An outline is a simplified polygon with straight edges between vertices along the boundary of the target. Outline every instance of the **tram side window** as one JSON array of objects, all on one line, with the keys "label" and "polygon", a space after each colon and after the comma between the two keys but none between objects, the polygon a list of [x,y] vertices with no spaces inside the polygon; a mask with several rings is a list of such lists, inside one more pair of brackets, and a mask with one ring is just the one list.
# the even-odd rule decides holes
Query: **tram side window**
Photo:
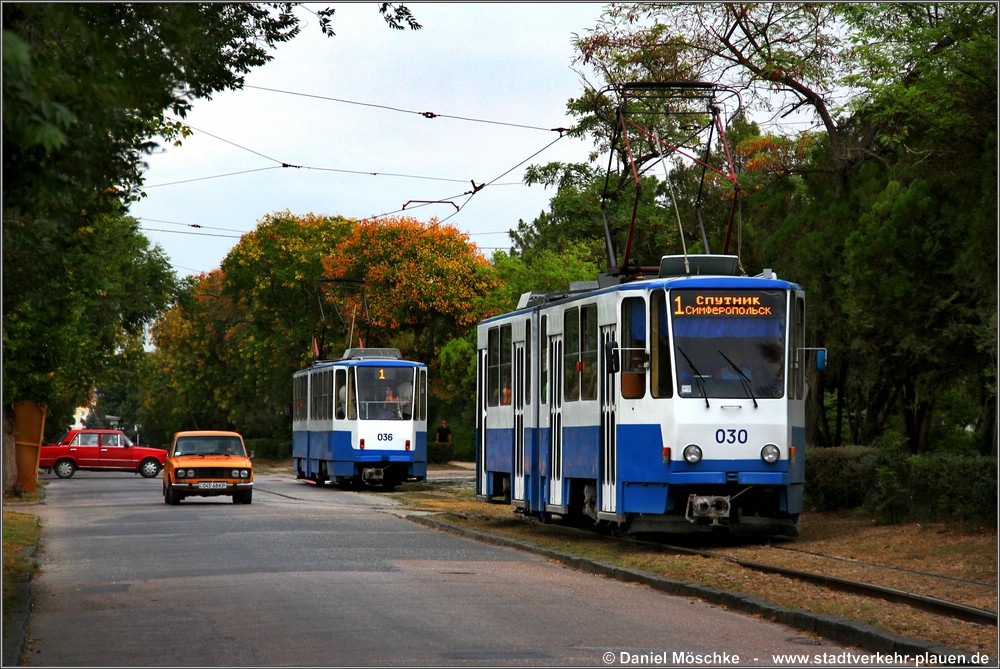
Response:
[{"label": "tram side window", "polygon": [[337,369],[335,372],[335,384],[334,407],[335,415],[336,419],[341,420],[346,419],[347,397],[347,369]]},{"label": "tram side window", "polygon": [[357,397],[356,386],[356,368],[350,368],[348,375],[347,395],[348,409],[348,420],[357,420],[358,416],[356,395]]},{"label": "tram side window", "polygon": [[499,349],[500,345],[499,340],[499,328],[490,328],[488,332],[487,355],[487,402],[489,406],[497,406],[499,403],[499,388],[500,382],[499,378],[500,360]]},{"label": "tram side window", "polygon": [[319,420],[318,407],[318,402],[320,378],[320,373],[314,373],[310,375],[309,400],[309,414],[311,420]]},{"label": "tram side window", "polygon": [[548,404],[547,392],[548,388],[548,378],[549,360],[547,328],[547,316],[542,316],[540,320],[539,345],[540,363],[539,386],[539,396],[541,404]]},{"label": "tram side window", "polygon": [[293,385],[293,420],[299,421],[306,420],[307,416],[307,408],[306,403],[307,397],[307,375],[303,374],[294,378]]},{"label": "tram side window", "polygon": [[579,338],[580,324],[579,309],[574,307],[566,310],[564,316],[564,387],[564,397],[566,401],[576,401],[580,399],[579,376]]},{"label": "tram side window", "polygon": [[329,420],[333,418],[333,370],[324,370],[322,405],[322,413],[324,420]]},{"label": "tram side window", "polygon": [[523,376],[523,401],[525,405],[531,405],[531,351],[532,347],[531,326],[531,320],[525,321],[525,362]]},{"label": "tram side window", "polygon": [[666,306],[667,305],[666,292],[662,290],[657,290],[651,294],[650,309],[650,355],[651,391],[653,396],[659,398],[669,398],[673,396],[673,382],[670,357],[670,340]]},{"label": "tram side window", "polygon": [[501,403],[509,406],[512,402],[512,331],[511,324],[500,326],[500,380],[501,384],[500,399]]},{"label": "tram side window", "polygon": [[426,390],[427,386],[427,370],[421,367],[418,374],[417,393],[417,404],[416,419],[422,421],[426,420],[427,394]]},{"label": "tram side window", "polygon": [[647,358],[645,343],[646,339],[646,325],[645,303],[642,298],[632,297],[623,300],[621,306],[621,394],[624,398],[635,399],[644,397],[645,393],[646,362]]},{"label": "tram side window", "polygon": [[511,382],[512,378],[511,369],[512,356],[511,347],[511,325],[504,325],[496,328],[491,328],[488,332],[488,361],[487,384],[488,402],[489,406],[507,405],[511,403]]},{"label": "tram side window", "polygon": [[564,315],[565,347],[564,351],[565,397],[566,401],[592,400],[597,398],[597,364],[599,344],[598,340],[597,305],[587,305],[581,308],[574,307],[566,310]]},{"label": "tram side window", "polygon": [[322,391],[320,409],[321,416],[325,420],[329,420],[333,418],[333,380],[334,374],[332,369],[323,371],[322,378]]},{"label": "tram side window", "polygon": [[597,306],[595,304],[585,306],[581,311],[581,358],[579,367],[581,383],[581,400],[593,400],[597,398],[598,381],[597,370],[597,365],[599,345]]}]

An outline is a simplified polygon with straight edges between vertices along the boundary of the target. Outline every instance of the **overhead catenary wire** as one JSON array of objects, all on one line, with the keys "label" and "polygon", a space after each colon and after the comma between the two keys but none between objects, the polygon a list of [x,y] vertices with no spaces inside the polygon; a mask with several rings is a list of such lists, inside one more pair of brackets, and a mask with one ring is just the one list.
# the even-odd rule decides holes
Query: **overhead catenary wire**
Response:
[{"label": "overhead catenary wire", "polygon": [[328,101],[380,109],[401,113],[418,115],[428,119],[442,118],[463,121],[497,125],[549,132],[564,132],[567,128],[546,128],[538,126],[476,118],[445,114],[427,111],[421,111],[406,109],[385,105],[355,101],[327,96],[303,93],[279,89],[249,85],[245,85],[244,88],[254,89],[296,96],[306,97]]},{"label": "overhead catenary wire", "polygon": [[[548,149],[566,136],[568,128],[562,127],[546,128],[539,126],[429,112],[420,112],[401,108],[317,95],[247,85],[246,88],[254,88],[279,93],[316,98],[340,103],[384,109],[399,113],[418,114],[428,119],[437,118],[482,123],[547,132],[557,132],[558,136],[538,150],[487,182],[478,183],[473,179],[466,180],[413,174],[391,173],[297,164],[279,159],[239,143],[199,128],[186,124],[192,130],[274,163],[272,166],[141,186],[137,191],[229,177],[277,169],[293,169],[434,181],[461,183],[471,183],[471,189],[449,197],[423,200],[412,200],[399,209],[369,216],[374,219],[401,213],[411,204],[416,203],[417,207],[447,204],[455,208],[454,212],[429,226],[428,231],[458,215],[477,193],[487,187],[523,185],[523,182],[498,183],[501,179]],[[143,226],[146,231],[211,237],[238,238],[243,236],[223,235],[191,231],[168,230]],[[196,224],[176,224],[198,229],[204,227]],[[457,204],[453,200],[467,196],[464,202]]]},{"label": "overhead catenary wire", "polygon": [[[427,227],[426,231],[442,224],[459,213],[471,201],[472,197],[485,188],[502,184],[496,184],[497,181],[527,162],[544,152],[565,136],[561,135],[543,147],[522,160],[493,179],[482,184],[477,184],[472,180],[472,189],[452,196],[433,200],[412,200],[405,204],[399,209],[372,215],[370,219],[376,219],[401,213],[406,210],[406,206],[411,202],[420,202],[420,206],[427,206],[433,204],[449,204],[456,207],[456,211],[444,218],[439,220],[436,224]],[[451,201],[464,196],[469,196],[460,206]]]}]

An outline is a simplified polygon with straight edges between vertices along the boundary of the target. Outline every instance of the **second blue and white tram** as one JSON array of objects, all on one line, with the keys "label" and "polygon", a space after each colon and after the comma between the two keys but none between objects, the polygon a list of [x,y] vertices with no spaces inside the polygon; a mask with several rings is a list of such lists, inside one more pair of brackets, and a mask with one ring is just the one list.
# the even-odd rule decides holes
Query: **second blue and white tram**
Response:
[{"label": "second blue and white tram", "polygon": [[477,499],[512,504],[517,511],[544,518],[550,514],[588,519],[636,533],[719,531],[794,536],[803,501],[805,453],[805,294],[798,285],[779,279],[769,270],[756,277],[738,276],[736,256],[665,256],[657,277],[558,294],[525,294],[516,311],[484,321],[478,326],[477,458]]},{"label": "second blue and white tram", "polygon": [[422,363],[403,360],[398,349],[356,349],[346,350],[342,359],[317,363],[293,374],[293,433],[292,456],[296,477],[322,484],[328,481],[341,485],[368,485],[391,489],[405,481],[425,481],[427,470],[427,367]]}]

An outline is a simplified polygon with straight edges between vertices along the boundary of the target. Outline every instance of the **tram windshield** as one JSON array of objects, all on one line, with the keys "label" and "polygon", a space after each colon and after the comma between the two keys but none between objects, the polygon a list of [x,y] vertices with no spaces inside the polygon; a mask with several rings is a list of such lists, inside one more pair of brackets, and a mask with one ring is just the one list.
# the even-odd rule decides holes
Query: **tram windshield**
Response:
[{"label": "tram windshield", "polygon": [[356,367],[359,410],[359,418],[363,420],[411,420],[412,414],[415,367]]},{"label": "tram windshield", "polygon": [[681,397],[728,398],[770,399],[783,397],[785,385],[785,350],[786,292],[780,291],[707,290],[675,290],[670,293],[670,303],[678,392]]}]

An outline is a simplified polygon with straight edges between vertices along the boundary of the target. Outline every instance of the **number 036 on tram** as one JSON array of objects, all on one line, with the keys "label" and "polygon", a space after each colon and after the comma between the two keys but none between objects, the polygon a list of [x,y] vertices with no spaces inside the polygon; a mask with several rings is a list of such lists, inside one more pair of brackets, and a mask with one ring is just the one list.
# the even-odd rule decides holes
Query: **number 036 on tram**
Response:
[{"label": "number 036 on tram", "polygon": [[735,256],[666,256],[658,276],[602,287],[591,284],[559,294],[525,294],[514,312],[486,320],[478,326],[477,425],[477,499],[510,504],[519,512],[544,518],[551,514],[613,526],[634,533],[721,531],[793,536],[804,499],[806,358],[823,368],[826,350],[806,347],[804,290],[767,270],[757,277],[738,276]]}]

